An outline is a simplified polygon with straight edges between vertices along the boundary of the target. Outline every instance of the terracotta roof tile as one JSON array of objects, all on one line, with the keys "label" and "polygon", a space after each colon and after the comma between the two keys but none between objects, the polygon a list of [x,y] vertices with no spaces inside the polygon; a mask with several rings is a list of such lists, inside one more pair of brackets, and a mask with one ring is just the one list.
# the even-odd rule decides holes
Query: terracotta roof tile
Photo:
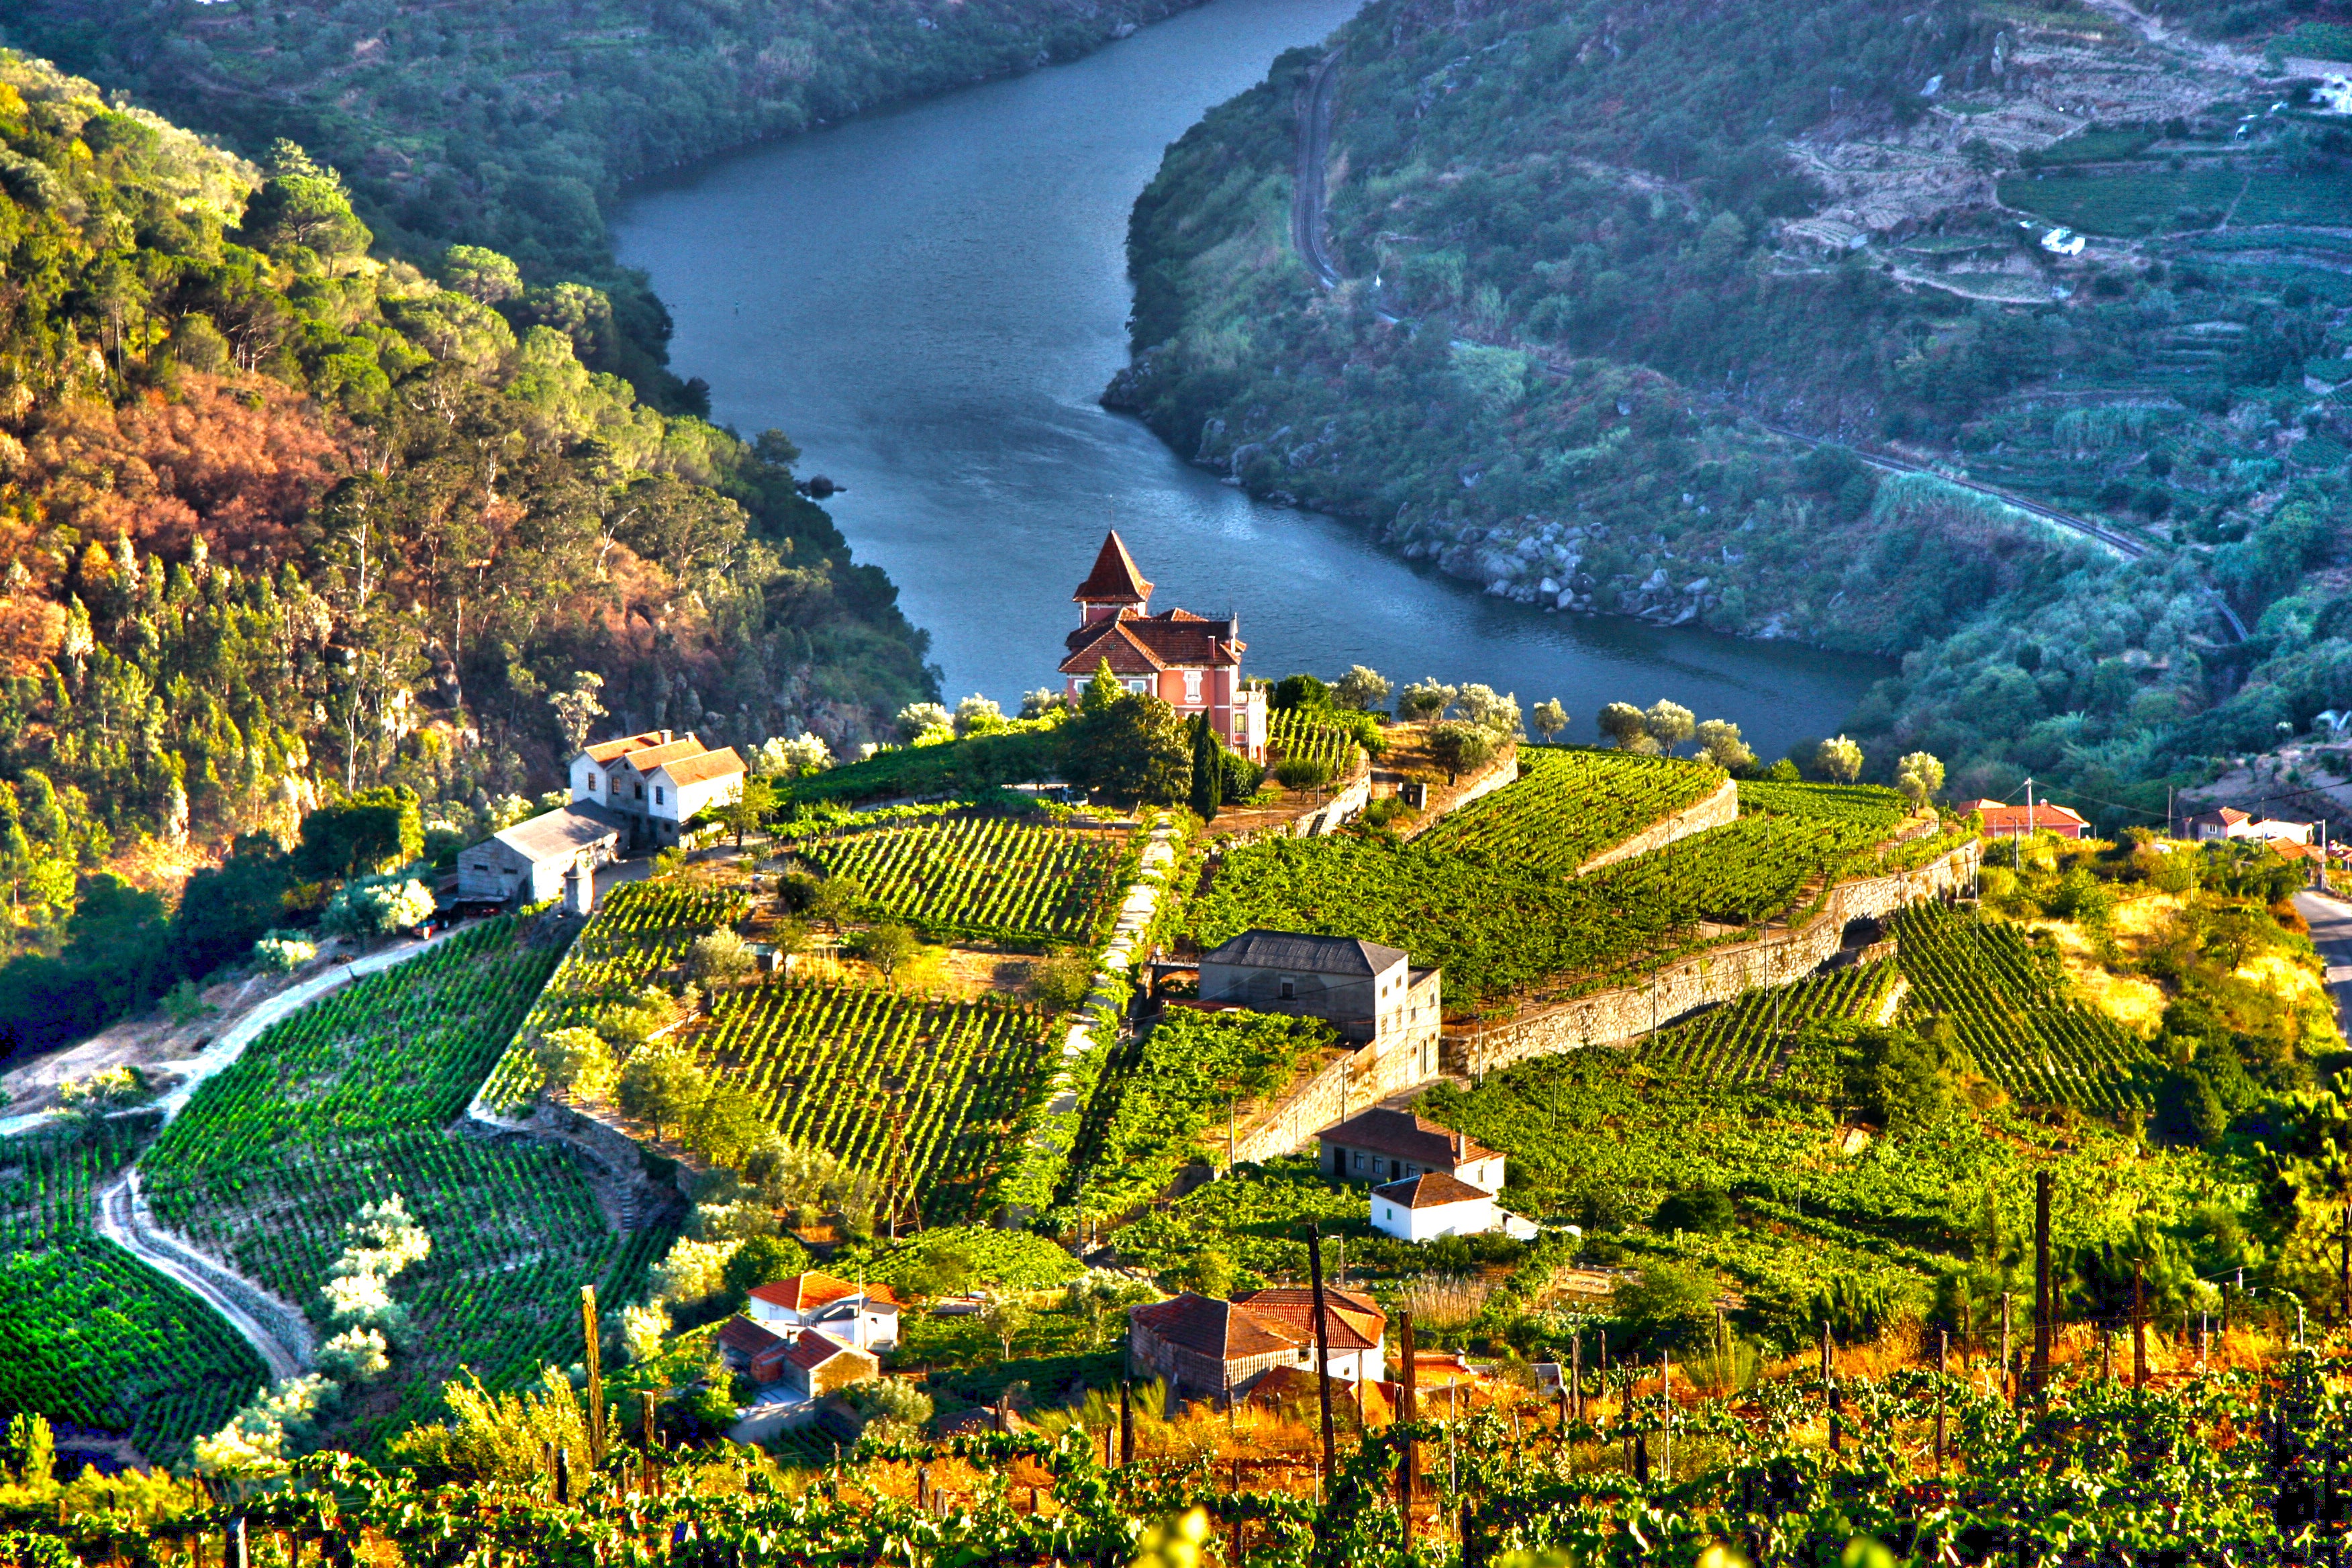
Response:
[{"label": "terracotta roof tile", "polygon": [[675,762],[664,763],[661,770],[674,785],[684,786],[715,778],[740,775],[746,772],[745,765],[736,752],[730,747],[717,751],[705,752]]},{"label": "terracotta roof tile", "polygon": [[1492,1200],[1493,1194],[1443,1171],[1433,1171],[1374,1188],[1375,1194],[1409,1209],[1426,1209],[1465,1201]]},{"label": "terracotta roof tile", "polygon": [[[1328,1286],[1325,1291],[1327,1329],[1329,1349],[1337,1354],[1370,1349],[1381,1342],[1386,1315],[1370,1297]],[[1276,1325],[1311,1345],[1314,1337],[1313,1290],[1304,1287],[1275,1287],[1237,1296],[1234,1304],[1262,1322]]]},{"label": "terracotta roof tile", "polygon": [[2056,826],[2063,824],[2086,825],[2086,819],[2065,806],[2048,801],[2038,802],[2030,809],[2022,805],[2008,805],[1997,801],[1980,800],[1974,806],[1982,816],[1984,826],[1988,830],[2013,827]]},{"label": "terracotta roof tile", "polygon": [[750,1297],[789,1310],[805,1311],[857,1293],[855,1285],[821,1272],[810,1271],[751,1288]]},{"label": "terracotta roof tile", "polygon": [[1167,1342],[1223,1361],[1291,1352],[1311,1343],[1311,1336],[1301,1336],[1278,1321],[1269,1321],[1232,1303],[1187,1291],[1170,1300],[1138,1306],[1130,1310],[1130,1321],[1143,1326]]},{"label": "terracotta roof tile", "polygon": [[1125,623],[1109,623],[1092,639],[1064,660],[1059,668],[1063,673],[1090,677],[1107,661],[1115,676],[1137,676],[1155,674],[1166,666],[1162,660],[1128,632]]},{"label": "terracotta roof tile", "polygon": [[789,1342],[765,1327],[739,1315],[730,1319],[720,1330],[717,1337],[720,1344],[754,1358],[787,1349]]},{"label": "terracotta roof tile", "polygon": [[1500,1153],[1413,1113],[1377,1107],[1318,1134],[1320,1142],[1362,1149],[1430,1167],[1447,1168]]},{"label": "terracotta roof tile", "polygon": [[1142,579],[1118,534],[1114,530],[1108,533],[1090,574],[1072,596],[1077,602],[1139,604],[1147,603],[1153,584]]},{"label": "terracotta roof tile", "polygon": [[804,1370],[813,1370],[841,1355],[859,1356],[868,1360],[877,1359],[819,1331],[810,1330],[801,1334],[784,1359],[790,1364]]},{"label": "terracotta roof tile", "polygon": [[634,735],[595,743],[586,748],[586,755],[593,761],[602,764],[632,751],[649,749],[666,743],[660,731],[646,731]]},{"label": "terracotta roof tile", "polygon": [[659,746],[628,752],[623,760],[640,773],[648,773],[667,763],[702,753],[706,749],[698,740],[688,735]]}]

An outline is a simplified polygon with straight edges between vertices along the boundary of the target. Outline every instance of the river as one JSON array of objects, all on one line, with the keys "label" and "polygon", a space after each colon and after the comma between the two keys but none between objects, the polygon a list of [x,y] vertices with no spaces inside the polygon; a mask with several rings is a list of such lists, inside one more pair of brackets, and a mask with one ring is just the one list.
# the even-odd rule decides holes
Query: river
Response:
[{"label": "river", "polygon": [[929,630],[949,702],[977,690],[1013,707],[1024,690],[1052,684],[1074,615],[1069,597],[1114,526],[1156,587],[1153,607],[1238,614],[1250,674],[1337,673],[1362,662],[1400,681],[1429,675],[1567,703],[1573,739],[1591,739],[1601,704],[1673,698],[1703,717],[1732,718],[1763,755],[1836,729],[1885,663],[1621,620],[1527,609],[1381,552],[1357,524],[1258,504],[1179,458],[1137,421],[1101,410],[1095,398],[1125,360],[1127,212],[1170,143],[1212,106],[1259,81],[1282,49],[1321,40],[1353,10],[1348,0],[1213,0],[1087,58],[715,160],[632,193],[614,226],[621,259],[646,270],[677,321],[672,363],[709,382],[715,419],[746,432],[780,426],[804,449],[800,469],[848,487],[827,504],[861,559],[887,569],[911,619]]}]

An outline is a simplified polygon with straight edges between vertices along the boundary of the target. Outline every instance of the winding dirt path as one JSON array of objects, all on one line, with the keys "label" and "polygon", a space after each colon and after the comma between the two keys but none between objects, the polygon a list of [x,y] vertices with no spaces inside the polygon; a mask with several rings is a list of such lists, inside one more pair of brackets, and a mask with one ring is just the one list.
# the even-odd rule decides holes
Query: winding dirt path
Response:
[{"label": "winding dirt path", "polygon": [[98,1196],[95,1221],[98,1232],[192,1290],[242,1335],[261,1356],[274,1382],[298,1375],[309,1367],[315,1352],[315,1339],[299,1309],[155,1226],[138,1185],[136,1169],[128,1172]]}]

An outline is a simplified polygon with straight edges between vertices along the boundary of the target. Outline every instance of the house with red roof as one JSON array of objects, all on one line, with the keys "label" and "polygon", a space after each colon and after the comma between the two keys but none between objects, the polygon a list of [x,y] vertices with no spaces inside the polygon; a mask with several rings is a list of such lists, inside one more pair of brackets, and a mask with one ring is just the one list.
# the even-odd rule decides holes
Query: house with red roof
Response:
[{"label": "house with red roof", "polygon": [[[1284,1369],[1315,1373],[1313,1291],[1301,1287],[1276,1287],[1223,1300],[1187,1291],[1171,1300],[1135,1307],[1129,1312],[1129,1349],[1133,1363],[1167,1381],[1171,1390],[1196,1397],[1230,1397],[1247,1392],[1270,1373]],[[1385,1314],[1370,1297],[1327,1287],[1324,1295],[1329,1375],[1349,1382],[1379,1380],[1384,1366]]]},{"label": "house with red roof", "polygon": [[744,1309],[751,1321],[790,1340],[815,1329],[861,1350],[880,1351],[896,1349],[899,1336],[900,1305],[888,1287],[878,1284],[858,1286],[821,1272],[810,1271],[751,1288]]},{"label": "house with red roof", "polygon": [[851,1384],[880,1376],[879,1359],[870,1352],[852,1346],[820,1331],[812,1331],[803,1333],[783,1356],[781,1381],[790,1392],[807,1401],[820,1398]]},{"label": "house with red roof", "polygon": [[2068,839],[2084,838],[2089,828],[2088,820],[2065,806],[2048,801],[2012,805],[1996,800],[1979,799],[1969,808],[1981,815],[1985,837],[2024,837],[2045,831]]},{"label": "house with red roof", "polygon": [[2187,817],[2184,825],[2190,838],[2200,841],[2242,838],[2268,841],[2280,847],[2289,844],[2307,845],[2312,842],[2315,824],[2258,817],[2236,808],[2225,807]]},{"label": "house with red roof", "polygon": [[1266,694],[1244,687],[1237,617],[1211,618],[1175,607],[1152,615],[1148,610],[1153,584],[1142,577],[1116,531],[1108,533],[1092,570],[1073,595],[1081,614],[1081,624],[1066,637],[1066,656],[1059,667],[1071,702],[1105,665],[1128,691],[1160,697],[1188,721],[1205,711],[1215,732],[1234,750],[1262,763],[1267,736]]},{"label": "house with red roof", "polygon": [[782,1378],[793,1342],[770,1330],[740,1315],[730,1319],[715,1336],[723,1358],[731,1370],[748,1374],[761,1384],[774,1384]]},{"label": "house with red roof", "polygon": [[678,843],[686,824],[703,809],[740,800],[748,773],[742,759],[731,747],[710,750],[691,734],[680,736],[662,729],[590,744],[570,763],[571,795],[575,807],[604,810],[630,826],[634,847],[666,847]]}]

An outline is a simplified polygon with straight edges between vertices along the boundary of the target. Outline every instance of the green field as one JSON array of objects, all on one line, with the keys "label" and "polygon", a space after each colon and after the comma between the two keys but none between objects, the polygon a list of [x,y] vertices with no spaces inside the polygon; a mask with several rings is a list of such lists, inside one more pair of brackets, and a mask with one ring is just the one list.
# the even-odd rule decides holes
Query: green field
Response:
[{"label": "green field", "polygon": [[2297,176],[2284,172],[2194,169],[2178,172],[2159,171],[2070,179],[2012,174],[2000,181],[2000,198],[2005,204],[2087,233],[2113,236],[2214,226],[2213,214],[2230,212],[2230,222],[2242,225],[2303,224],[2338,226],[2352,224],[2352,188],[2341,180]]},{"label": "green field", "polygon": [[128,1436],[142,1455],[162,1465],[184,1464],[194,1438],[214,1432],[267,1381],[267,1368],[252,1347],[195,1295],[91,1230],[92,1196],[132,1151],[110,1141],[88,1145],[68,1135],[0,1141],[0,1413],[36,1412],[59,1422]]},{"label": "green field", "polygon": [[1894,962],[1881,961],[1866,965],[1845,968],[1774,987],[1751,990],[1732,1002],[1664,1030],[1637,1048],[1639,1061],[1703,1078],[1747,1081],[1775,1076],[1787,1048],[1808,1025],[1823,1018],[1869,1017],[1881,1006],[1898,972]]},{"label": "green field", "polygon": [[570,1157],[547,1144],[488,1144],[448,1132],[513,1035],[559,956],[553,946],[527,946],[503,919],[457,934],[428,953],[363,979],[268,1029],[232,1067],[205,1082],[142,1163],[143,1177],[158,1218],[331,1327],[321,1289],[361,1205],[398,1194],[433,1240],[431,1255],[399,1275],[391,1290],[414,1324],[382,1384],[345,1407],[343,1442],[362,1451],[441,1408],[440,1384],[469,1367],[495,1387],[532,1380],[542,1363],[578,1359],[578,1288],[591,1283],[614,1306],[641,1293],[646,1267],[669,1243],[667,1228],[614,1231]]},{"label": "green field", "polygon": [[1094,946],[1106,936],[1121,892],[1119,869],[1128,842],[1121,835],[995,816],[963,817],[859,826],[799,841],[793,852],[828,875],[850,879],[860,889],[862,912],[873,918],[902,921],[939,941],[959,938],[1032,943],[1048,942]]},{"label": "green field", "polygon": [[872,1174],[928,1224],[950,1224],[983,1217],[995,1173],[1016,1146],[1013,1134],[1039,1096],[1057,1040],[1046,1015],[993,1004],[934,1002],[880,988],[774,984],[725,991],[714,998],[710,1024],[691,1039],[698,1058],[751,1092],[779,1132],[797,1145],[825,1150],[854,1168]]},{"label": "green field", "polygon": [[1930,1012],[1949,1016],[1979,1070],[2021,1099],[2107,1112],[2144,1109],[2158,1063],[2149,1047],[2102,1012],[2071,999],[2054,956],[2028,942],[2016,924],[1981,919],[1941,905],[1923,904],[1904,911],[1895,922],[1901,966],[1912,987],[1906,1013]]},{"label": "green field", "polygon": [[1414,840],[1424,850],[1487,859],[1497,866],[1571,875],[1585,862],[1660,820],[1704,799],[1722,784],[1726,774],[1708,763],[1645,756],[1623,751],[1524,746],[1519,749],[1520,777],[1509,785],[1446,816]]},{"label": "green field", "polygon": [[531,1048],[546,1032],[592,1022],[601,1007],[631,995],[656,976],[681,963],[693,939],[741,918],[747,906],[740,894],[698,888],[667,879],[621,884],[610,892],[572,942],[496,1065],[482,1092],[486,1103],[503,1111],[520,1108],[537,1093],[541,1081]]}]

